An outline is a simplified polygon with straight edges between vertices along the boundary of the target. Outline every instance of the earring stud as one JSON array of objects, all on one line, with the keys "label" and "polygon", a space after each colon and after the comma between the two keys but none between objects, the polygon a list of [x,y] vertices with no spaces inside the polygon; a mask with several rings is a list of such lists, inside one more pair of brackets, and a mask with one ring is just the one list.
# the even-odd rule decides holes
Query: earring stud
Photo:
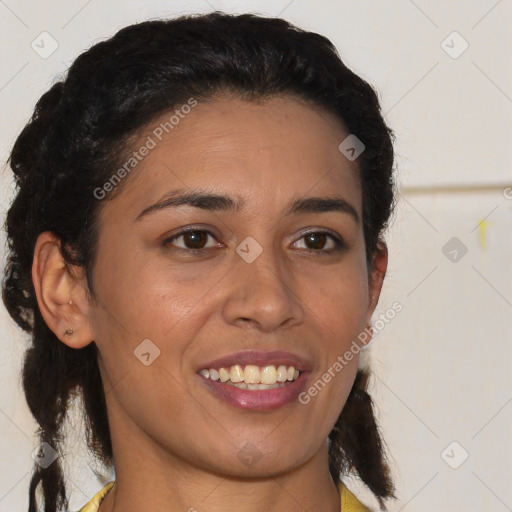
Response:
[{"label": "earring stud", "polygon": [[64,334],[66,336],[71,336],[74,332],[75,331],[71,328],[69,329],[67,329]]}]

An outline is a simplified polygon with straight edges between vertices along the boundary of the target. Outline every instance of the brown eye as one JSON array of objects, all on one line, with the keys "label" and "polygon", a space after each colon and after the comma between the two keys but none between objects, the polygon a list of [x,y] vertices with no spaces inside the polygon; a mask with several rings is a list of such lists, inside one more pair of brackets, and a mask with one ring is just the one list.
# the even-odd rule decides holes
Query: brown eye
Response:
[{"label": "brown eye", "polygon": [[300,238],[294,245],[299,248],[319,252],[323,252],[328,253],[334,251],[343,249],[344,245],[341,239],[326,231],[316,231],[307,233]]},{"label": "brown eye", "polygon": [[325,245],[327,238],[324,233],[308,233],[304,238],[306,242],[306,246],[310,249],[323,249]]},{"label": "brown eye", "polygon": [[206,232],[202,231],[189,231],[183,235],[184,244],[189,248],[196,249],[202,249],[206,244],[209,236]]},{"label": "brown eye", "polygon": [[[164,246],[173,245],[178,248],[185,250],[198,251],[216,246],[216,240],[211,232],[204,230],[185,230],[164,241]],[[208,242],[210,238],[212,241]]]}]

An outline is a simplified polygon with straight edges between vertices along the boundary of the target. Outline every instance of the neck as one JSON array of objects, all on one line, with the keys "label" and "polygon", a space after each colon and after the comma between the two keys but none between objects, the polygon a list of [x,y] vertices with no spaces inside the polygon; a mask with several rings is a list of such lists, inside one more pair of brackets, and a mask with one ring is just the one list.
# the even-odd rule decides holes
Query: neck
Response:
[{"label": "neck", "polygon": [[313,512],[340,512],[340,498],[335,485],[330,478],[312,478],[305,486],[300,476],[292,472],[269,479],[259,479],[255,480],[226,478],[219,475],[201,475],[201,479],[185,482],[182,478],[164,482],[162,478],[150,481],[138,475],[136,479],[130,478],[127,474],[117,476],[115,485],[102,502],[99,512],[132,512],[149,509],[153,512],[198,512],[205,510],[212,512],[224,512],[228,510],[237,510],[237,512],[275,512],[285,510],[307,510]]}]

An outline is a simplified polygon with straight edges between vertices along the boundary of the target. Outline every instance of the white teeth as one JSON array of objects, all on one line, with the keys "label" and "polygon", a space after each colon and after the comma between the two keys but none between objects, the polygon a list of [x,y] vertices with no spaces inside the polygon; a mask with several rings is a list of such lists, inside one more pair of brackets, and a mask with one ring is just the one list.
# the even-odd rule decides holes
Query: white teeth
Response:
[{"label": "white teeth", "polygon": [[225,368],[221,368],[219,369],[220,381],[224,383],[230,379],[230,375],[226,370]]},{"label": "white teeth", "polygon": [[253,384],[260,383],[260,371],[258,366],[252,365],[246,365],[244,371],[244,375],[243,379],[245,383],[249,384]]},{"label": "white teeth", "polygon": [[232,367],[231,365],[230,378],[231,382],[236,383],[242,382],[244,379],[244,374],[242,370],[240,365],[233,365]]},{"label": "white teeth", "polygon": [[257,390],[266,389],[270,389],[283,386],[288,382],[296,380],[300,376],[300,371],[293,366],[278,365],[277,370],[275,365],[270,365],[262,367],[255,365],[233,365],[227,368],[223,367],[218,369],[214,368],[200,370],[199,373],[204,377],[216,381],[233,385],[241,389]]},{"label": "white teeth", "polygon": [[286,366],[282,365],[280,365],[277,369],[277,381],[280,382],[284,382],[287,380],[288,376],[288,372]]},{"label": "white teeth", "polygon": [[278,383],[270,385],[260,384],[246,384],[245,382],[233,384],[229,382],[226,384],[236,387],[240,389],[249,390],[267,390],[282,387],[286,384],[283,383]]},{"label": "white teeth", "polygon": [[275,366],[271,365],[272,366],[268,366],[264,367],[260,373],[260,382],[263,384],[273,384],[276,382],[277,378],[277,374]]}]

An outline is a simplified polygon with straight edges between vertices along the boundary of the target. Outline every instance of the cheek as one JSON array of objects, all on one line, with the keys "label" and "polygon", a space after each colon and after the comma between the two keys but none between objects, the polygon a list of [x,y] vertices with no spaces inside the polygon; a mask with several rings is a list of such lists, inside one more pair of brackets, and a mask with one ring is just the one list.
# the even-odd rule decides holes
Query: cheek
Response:
[{"label": "cheek", "polygon": [[306,390],[305,402],[311,402],[311,407],[321,409],[322,413],[312,414],[312,417],[321,418],[323,424],[333,425],[342,409],[352,386],[358,367],[360,352],[360,334],[365,330],[368,304],[368,284],[365,264],[357,256],[346,260],[346,264],[335,267],[326,272],[302,273],[301,286],[303,299],[311,321],[315,323],[315,329],[319,334],[319,339],[322,343],[322,363],[313,380],[313,387]]},{"label": "cheek", "polygon": [[201,283],[191,275],[189,269],[179,269],[165,264],[165,261],[151,261],[143,254],[126,252],[130,255],[123,258],[120,254],[109,256],[108,251],[98,259],[95,271],[95,291],[99,302],[106,310],[106,306],[122,327],[129,328],[130,332],[139,336],[147,336],[151,332],[159,337],[165,334],[178,319],[186,315],[197,302],[201,295]]},{"label": "cheek", "polygon": [[310,311],[312,318],[317,320],[325,329],[325,338],[341,348],[348,338],[353,339],[364,327],[369,301],[369,293],[366,266],[357,255],[348,257],[344,263],[336,266],[318,268],[313,271],[300,273],[297,278],[300,283],[300,297]]},{"label": "cheek", "polygon": [[91,310],[91,322],[96,342],[101,353],[109,380],[116,382],[134,369],[139,370],[141,365],[137,355],[146,345],[152,354],[158,354],[157,362],[162,362],[179,380],[180,370],[190,343],[203,326],[205,314],[205,302],[208,298],[208,291],[215,282],[202,271],[191,276],[192,265],[173,266],[163,260],[153,261],[135,254],[127,258],[98,256],[94,278],[98,305]]},{"label": "cheek", "polygon": [[138,273],[137,282],[133,284],[139,291],[139,300],[141,304],[140,315],[135,321],[155,337],[165,343],[172,341],[173,346],[186,345],[187,340],[192,340],[203,324],[206,316],[212,309],[211,301],[215,294],[215,285],[219,280],[216,272],[205,273],[204,269],[200,269],[192,265],[181,268],[159,264],[142,267]]}]

